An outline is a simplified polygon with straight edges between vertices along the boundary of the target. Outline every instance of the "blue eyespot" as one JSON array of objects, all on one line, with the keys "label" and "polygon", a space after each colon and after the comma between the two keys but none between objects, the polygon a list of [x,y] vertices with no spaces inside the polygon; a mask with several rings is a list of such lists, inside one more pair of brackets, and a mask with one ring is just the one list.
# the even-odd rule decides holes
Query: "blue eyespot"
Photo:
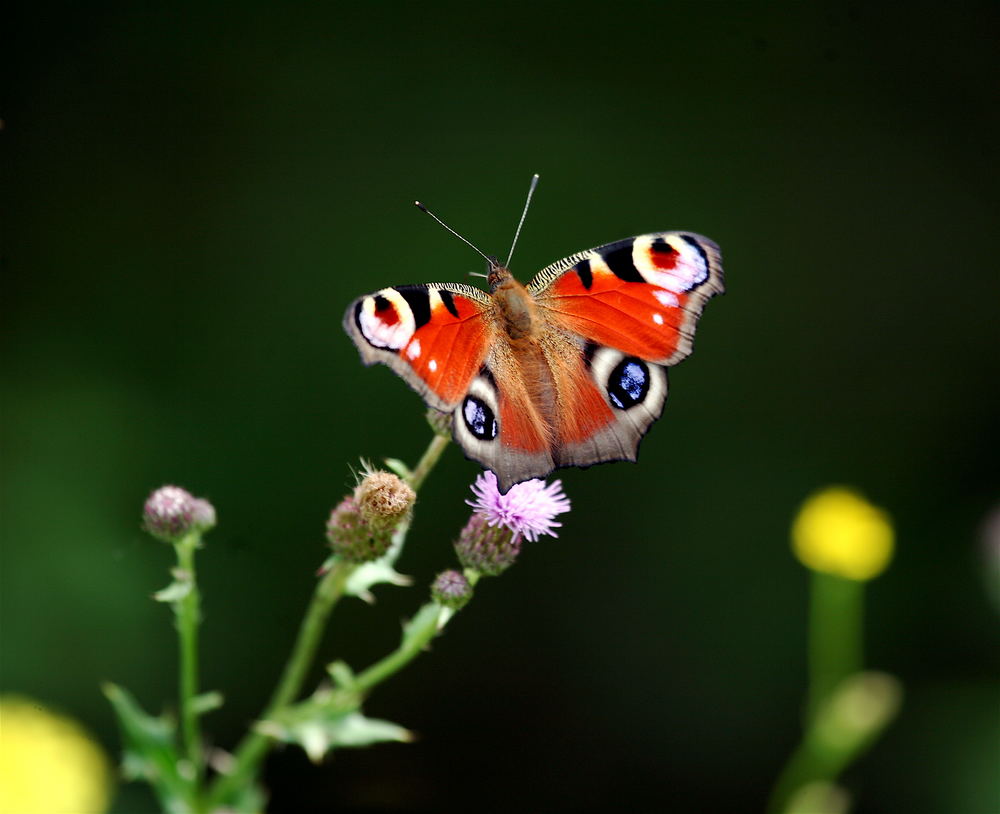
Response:
[{"label": "blue eyespot", "polygon": [[646,364],[640,360],[633,358],[624,358],[612,371],[608,379],[607,391],[612,404],[619,409],[628,409],[642,402],[647,396],[650,385],[650,377],[649,370]]},{"label": "blue eyespot", "polygon": [[483,400],[468,394],[463,402],[462,413],[465,424],[471,434],[479,440],[493,440],[498,435],[498,426],[494,412]]}]

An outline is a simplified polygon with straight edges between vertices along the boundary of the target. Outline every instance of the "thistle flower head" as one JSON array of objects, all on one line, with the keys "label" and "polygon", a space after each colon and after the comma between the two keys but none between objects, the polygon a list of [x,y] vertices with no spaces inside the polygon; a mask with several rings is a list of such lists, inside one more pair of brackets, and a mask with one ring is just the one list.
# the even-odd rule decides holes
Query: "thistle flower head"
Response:
[{"label": "thistle flower head", "polygon": [[548,485],[537,479],[516,484],[505,494],[499,493],[495,473],[488,471],[479,475],[471,488],[476,497],[475,501],[465,501],[475,510],[455,544],[456,552],[463,567],[472,569],[484,575],[497,576],[513,564],[520,551],[523,539],[534,541],[544,534],[556,536],[555,528],[562,525],[554,520],[555,516],[569,510],[570,502],[562,492],[561,484],[558,480]]},{"label": "thistle flower head", "polygon": [[556,515],[569,511],[571,501],[563,494],[561,481],[556,480],[547,486],[543,480],[535,479],[516,484],[505,494],[499,493],[496,475],[489,470],[479,475],[471,488],[476,497],[475,501],[466,501],[490,526],[507,528],[513,533],[515,542],[519,542],[521,537],[533,542],[541,535],[558,536],[554,530],[562,525],[554,520]]}]

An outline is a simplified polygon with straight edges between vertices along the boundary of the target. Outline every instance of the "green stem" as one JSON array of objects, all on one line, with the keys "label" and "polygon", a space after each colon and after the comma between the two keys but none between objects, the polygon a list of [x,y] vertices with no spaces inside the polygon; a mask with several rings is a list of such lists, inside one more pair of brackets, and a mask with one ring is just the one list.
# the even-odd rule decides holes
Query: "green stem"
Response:
[{"label": "green stem", "polygon": [[407,480],[409,484],[415,491],[419,490],[428,475],[437,463],[450,441],[447,437],[435,434],[418,464],[411,472]]},{"label": "green stem", "polygon": [[178,576],[189,584],[191,590],[175,604],[180,650],[179,688],[182,733],[185,753],[195,773],[196,778],[200,778],[202,770],[201,741],[199,727],[199,716],[195,706],[195,698],[198,693],[198,627],[200,620],[200,598],[197,585],[195,566],[195,552],[200,542],[200,535],[196,533],[186,536],[175,544],[178,566]]},{"label": "green stem", "polygon": [[[300,628],[296,642],[279,684],[261,718],[266,720],[296,697],[300,691],[321,640],[328,616],[343,593],[348,579],[356,565],[339,559],[319,582]],[[253,730],[243,740],[234,754],[234,766],[231,772],[219,778],[211,792],[210,800],[214,805],[223,802],[230,793],[248,784],[256,774],[259,765],[274,742],[271,738]]]},{"label": "green stem", "polygon": [[844,678],[862,670],[864,583],[819,572],[813,572],[811,586],[809,632],[809,683],[807,721],[812,722],[819,707]]},{"label": "green stem", "polygon": [[844,679],[862,670],[863,652],[863,615],[864,583],[816,571],[811,575],[808,642],[808,694],[803,739],[789,758],[775,785],[767,809],[770,814],[783,812],[792,794],[805,783],[818,779],[833,780],[840,768],[836,764],[842,757],[837,751],[832,759],[825,750],[817,748],[816,731],[826,731],[818,726],[820,713],[829,708],[834,691],[841,687]]},{"label": "green stem", "polygon": [[790,799],[804,786],[815,781],[832,782],[870,747],[898,712],[902,696],[902,684],[891,675],[877,672],[859,672],[845,678],[823,702],[804,733],[803,739],[790,758],[776,782],[768,807],[769,814],[779,814],[787,810]]},{"label": "green stem", "polygon": [[432,602],[423,606],[407,627],[401,643],[398,648],[357,675],[351,685],[351,689],[363,694],[394,674],[420,654],[438,632],[438,622],[442,609],[440,605]]},{"label": "green stem", "polygon": [[[297,640],[278,686],[261,718],[266,720],[292,701],[298,695],[312,662],[328,617],[337,601],[343,594],[349,577],[355,568],[354,564],[338,560],[318,584],[300,629]],[[210,806],[225,802],[231,794],[252,782],[262,761],[274,743],[273,739],[256,731],[250,731],[235,750],[233,767],[230,772],[219,777],[212,788],[208,799]],[[441,435],[435,434],[417,465],[406,479],[415,491],[419,489],[440,458],[450,439]],[[396,533],[406,536],[408,524]],[[419,649],[408,657],[416,656]]]}]

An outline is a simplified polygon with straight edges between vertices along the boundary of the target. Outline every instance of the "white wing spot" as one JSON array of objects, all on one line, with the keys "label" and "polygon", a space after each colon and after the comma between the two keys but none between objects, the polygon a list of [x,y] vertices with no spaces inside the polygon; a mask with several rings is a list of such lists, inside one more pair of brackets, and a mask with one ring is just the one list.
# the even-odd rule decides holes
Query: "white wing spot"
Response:
[{"label": "white wing spot", "polygon": [[659,313],[654,313],[652,319],[657,325],[661,325],[665,322],[663,316]]},{"label": "white wing spot", "polygon": [[410,343],[406,354],[409,359],[412,360],[418,359],[421,353],[420,339],[415,339]]},{"label": "white wing spot", "polygon": [[675,293],[662,289],[658,289],[653,292],[654,297],[665,307],[677,307],[679,304],[679,300]]},{"label": "white wing spot", "polygon": [[435,372],[436,371],[438,366],[436,360],[432,359],[428,362],[428,367],[431,372]]}]

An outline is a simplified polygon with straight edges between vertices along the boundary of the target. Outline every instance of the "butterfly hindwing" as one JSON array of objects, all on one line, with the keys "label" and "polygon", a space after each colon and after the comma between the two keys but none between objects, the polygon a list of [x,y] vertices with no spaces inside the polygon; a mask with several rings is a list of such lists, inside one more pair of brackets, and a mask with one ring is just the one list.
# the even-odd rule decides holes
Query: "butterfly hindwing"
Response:
[{"label": "butterfly hindwing", "polygon": [[490,323],[488,316],[491,302],[485,293],[470,286],[458,284],[426,284],[385,288],[356,300],[348,307],[343,320],[344,327],[357,346],[365,364],[385,363],[400,375],[434,408],[450,413],[458,406],[468,391],[472,380],[481,367],[489,349]]}]

